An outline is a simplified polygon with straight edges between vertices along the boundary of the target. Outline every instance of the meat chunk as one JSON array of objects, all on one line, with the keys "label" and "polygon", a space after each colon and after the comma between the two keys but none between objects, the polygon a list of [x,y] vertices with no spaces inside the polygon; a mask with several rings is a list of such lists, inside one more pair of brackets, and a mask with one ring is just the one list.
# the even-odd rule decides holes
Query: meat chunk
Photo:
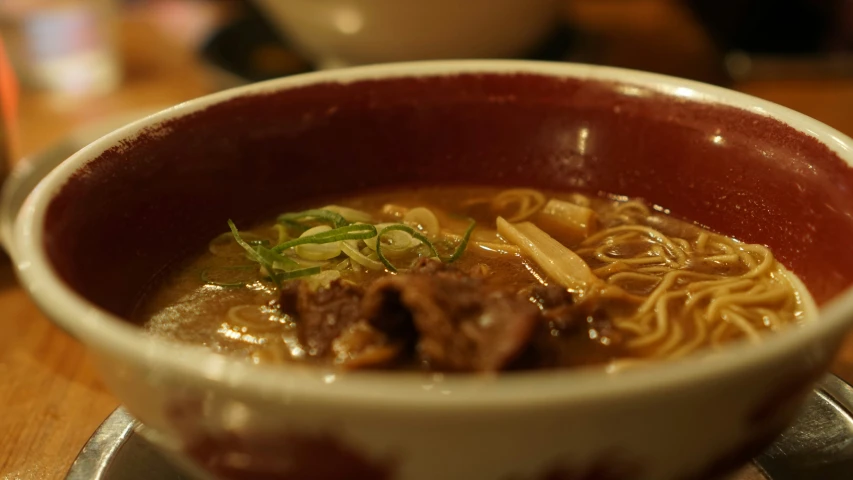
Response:
[{"label": "meat chunk", "polygon": [[386,336],[372,327],[363,320],[350,326],[332,342],[332,347],[335,363],[349,369],[370,368],[387,366],[395,362],[402,351],[402,344],[398,343],[394,344],[389,343]]},{"label": "meat chunk", "polygon": [[585,319],[583,314],[576,309],[573,295],[563,287],[555,285],[536,285],[528,289],[528,297],[535,305],[539,307],[542,316],[548,324],[549,328],[563,330],[571,330],[581,326]]},{"label": "meat chunk", "polygon": [[433,274],[441,272],[446,273],[451,273],[461,275],[461,272],[453,266],[431,258],[422,257],[417,260],[409,271],[409,273],[428,274]]},{"label": "meat chunk", "polygon": [[537,284],[529,288],[530,299],[535,302],[542,310],[557,308],[574,303],[574,299],[571,293],[566,289],[557,285],[543,285]]},{"label": "meat chunk", "polygon": [[281,289],[280,303],[283,313],[295,316],[298,320],[298,334],[301,342],[310,356],[323,356],[329,353],[333,342],[348,327],[356,323],[361,317],[360,304],[364,291],[361,287],[348,282],[337,280],[330,283],[328,287],[321,287],[314,290],[304,281],[291,282]]},{"label": "meat chunk", "polygon": [[493,371],[505,368],[527,347],[535,327],[541,321],[536,306],[516,295],[488,286],[481,278],[475,278],[435,261],[421,262],[408,274],[384,277],[376,281],[368,288],[362,303],[362,315],[373,327],[392,338],[415,347],[416,354],[432,368],[443,370],[468,371],[472,370]]},{"label": "meat chunk", "polygon": [[535,285],[521,293],[539,308],[542,322],[532,335],[530,346],[513,367],[526,369],[539,368],[551,368],[576,364],[597,363],[605,363],[612,355],[612,349],[621,342],[621,336],[612,324],[612,320],[607,311],[596,309],[596,302],[577,302],[575,297],[563,287],[552,285],[545,286]]},{"label": "meat chunk", "polygon": [[345,281],[335,280],[327,287],[313,288],[306,282],[291,282],[282,289],[280,301],[282,310],[296,318],[300,342],[311,357],[328,360],[345,368],[378,368],[402,363],[418,362],[431,369],[443,371],[494,371],[512,368],[533,368],[564,363],[562,356],[573,355],[589,341],[587,330],[606,327],[608,322],[575,301],[571,293],[560,287],[533,286],[522,292],[508,291],[488,278],[488,272],[462,270],[435,260],[422,259],[406,274],[382,276],[365,289]]},{"label": "meat chunk", "polygon": [[491,271],[487,265],[480,263],[474,265],[464,270],[458,268],[451,264],[444,263],[434,258],[422,257],[417,260],[408,273],[431,274],[436,274],[440,273],[446,276],[453,276],[458,278],[465,277],[471,277],[481,279],[488,277]]}]

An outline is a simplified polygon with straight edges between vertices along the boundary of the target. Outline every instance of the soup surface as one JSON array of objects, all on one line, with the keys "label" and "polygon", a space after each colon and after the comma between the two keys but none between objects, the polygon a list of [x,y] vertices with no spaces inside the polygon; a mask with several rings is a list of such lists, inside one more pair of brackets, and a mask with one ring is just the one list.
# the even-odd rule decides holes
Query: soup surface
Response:
[{"label": "soup surface", "polygon": [[745,244],[673,218],[662,209],[623,197],[455,185],[451,187],[390,190],[314,201],[255,227],[236,226],[211,241],[205,252],[174,268],[142,298],[134,316],[149,332],[261,363],[296,361],[338,365],[343,368],[412,368],[451,371],[490,371],[510,369],[565,367],[681,357],[702,348],[715,348],[736,338],[760,343],[763,334],[803,320],[802,294],[765,246]]}]

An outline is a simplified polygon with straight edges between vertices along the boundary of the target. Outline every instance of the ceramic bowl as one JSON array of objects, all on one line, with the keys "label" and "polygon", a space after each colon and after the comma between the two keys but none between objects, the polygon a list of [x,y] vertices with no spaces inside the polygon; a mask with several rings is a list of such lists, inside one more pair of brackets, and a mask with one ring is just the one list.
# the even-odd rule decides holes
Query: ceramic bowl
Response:
[{"label": "ceramic bowl", "polygon": [[[824,372],[853,318],[853,261],[849,241],[853,234],[853,141],[831,128],[786,108],[729,90],[665,76],[594,66],[507,61],[445,61],[363,67],[308,74],[234,89],[178,105],[116,131],[92,143],[51,172],[27,200],[15,226],[15,258],[23,284],[46,314],[93,350],[107,385],[145,426],[146,436],[198,475],[224,478],[412,480],[703,479],[731,470],[766,446],[790,421],[814,380]],[[382,186],[447,182],[603,191],[642,198],[719,232],[772,247],[779,260],[800,277],[821,309],[817,320],[770,336],[760,345],[734,344],[718,353],[616,372],[597,369],[506,373],[497,376],[375,372],[346,373],[302,366],[257,367],[195,347],[155,339],[121,318],[132,309],[141,291],[164,266],[219,233],[227,217],[243,225],[276,211],[295,198]]]},{"label": "ceramic bowl", "polygon": [[559,19],[558,1],[552,0],[440,0],[418,1],[379,0],[254,0],[269,19],[308,58],[321,68],[327,68],[385,62],[463,58],[504,58],[524,55],[553,30]]}]

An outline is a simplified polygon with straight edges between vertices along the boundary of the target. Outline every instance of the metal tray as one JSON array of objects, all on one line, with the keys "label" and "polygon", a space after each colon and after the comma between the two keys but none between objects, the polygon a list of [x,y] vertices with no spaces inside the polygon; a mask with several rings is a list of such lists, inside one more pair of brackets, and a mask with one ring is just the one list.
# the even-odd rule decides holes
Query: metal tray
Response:
[{"label": "metal tray", "polygon": [[[823,379],[809,398],[796,422],[778,438],[776,442],[741,471],[732,476],[732,480],[848,480],[853,478],[853,387],[831,375]],[[162,454],[136,433],[140,425],[124,409],[119,408],[100,426],[80,453],[66,476],[66,480],[174,480],[189,479],[172,466]]]}]

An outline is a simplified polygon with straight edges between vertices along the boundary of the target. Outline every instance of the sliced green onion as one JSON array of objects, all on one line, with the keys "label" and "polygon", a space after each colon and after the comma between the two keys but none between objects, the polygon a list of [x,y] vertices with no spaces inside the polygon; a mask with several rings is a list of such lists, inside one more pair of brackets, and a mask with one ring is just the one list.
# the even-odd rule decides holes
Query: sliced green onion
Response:
[{"label": "sliced green onion", "polygon": [[274,269],[288,271],[298,269],[301,265],[292,259],[270,249],[260,246],[255,246],[255,250],[258,255],[263,257]]},{"label": "sliced green onion", "polygon": [[287,256],[302,267],[312,267],[316,266],[323,267],[331,265],[329,261],[317,261],[305,259],[297,255],[295,256]]},{"label": "sliced green onion", "polygon": [[[402,231],[423,244],[427,254],[446,263],[451,263],[459,259],[466,249],[477,222],[472,220],[455,250],[449,257],[442,257],[434,245],[424,234],[405,224],[394,224],[381,227],[380,232],[375,225],[358,223],[352,224],[339,213],[325,209],[313,209],[300,212],[284,214],[278,217],[278,223],[306,228],[297,221],[309,218],[331,223],[335,228],[281,242],[269,249],[269,241],[245,241],[241,236],[233,221],[229,219],[228,224],[236,243],[245,250],[248,258],[258,263],[279,288],[282,281],[318,274],[323,270],[320,266],[304,267],[280,252],[302,245],[319,245],[340,242],[344,253],[349,257],[353,268],[358,264],[370,269],[379,269],[382,264],[389,272],[398,273],[397,268],[391,263],[383,252],[381,236],[389,232]],[[376,261],[358,251],[357,244],[347,242],[374,239]],[[206,270],[202,272],[204,283],[232,286],[245,285],[237,282],[227,283],[209,281]],[[284,236],[282,227],[278,227],[281,240]],[[411,243],[408,247],[416,246]]]},{"label": "sliced green onion", "polygon": [[319,273],[322,271],[321,267],[311,267],[295,270],[279,273],[273,273],[272,275],[273,279],[278,281],[278,282],[290,280],[306,276],[314,275]]},{"label": "sliced green onion", "polygon": [[[339,256],[341,254],[340,241],[319,244],[313,243],[297,245],[294,249],[297,256],[308,260],[323,261],[329,260]],[[319,225],[308,230],[299,237],[308,237],[330,231],[330,227],[326,225]]]},{"label": "sliced green onion", "polygon": [[432,256],[441,258],[432,243],[427,237],[413,229],[413,228],[403,224],[394,224],[385,227],[377,234],[375,251],[380,261],[385,265],[386,269],[393,273],[397,273],[397,270],[385,256],[382,251],[384,247],[382,246],[381,237],[386,233],[393,231],[403,231],[409,234],[429,247]]},{"label": "sliced green onion", "polygon": [[287,231],[287,228],[283,225],[276,223],[273,227],[277,234],[277,244],[285,241],[290,238]]},{"label": "sliced green onion", "polygon": [[416,226],[418,230],[433,238],[434,238],[440,233],[440,226],[438,218],[430,209],[423,207],[417,207],[410,210],[403,215],[402,221],[405,223]]},{"label": "sliced green onion", "polygon": [[374,271],[385,270],[383,264],[378,261],[369,258],[357,249],[357,245],[354,246],[355,241],[345,241],[341,243],[342,250],[351,260],[351,264],[354,271],[359,271],[358,267],[359,265],[370,270],[376,270]]},{"label": "sliced green onion", "polygon": [[315,219],[331,223],[336,228],[347,226],[350,223],[340,214],[331,210],[321,209],[310,209],[301,212],[289,213],[280,215],[277,219],[279,223],[292,224],[304,219]]},{"label": "sliced green onion", "polygon": [[345,240],[361,240],[371,238],[377,234],[376,228],[372,225],[366,224],[354,224],[295,239],[282,243],[272,248],[271,251],[280,252],[298,245],[309,244],[319,244],[335,242]]},{"label": "sliced green onion", "polygon": [[431,241],[422,234],[418,232],[411,227],[401,224],[396,224],[385,227],[377,234],[376,245],[376,253],[379,259],[391,273],[395,273],[398,271],[385,256],[382,251],[381,236],[387,232],[398,230],[403,231],[408,233],[428,247],[431,254],[443,262],[448,263],[453,263],[464,253],[472,233],[476,225],[476,221],[472,220],[465,232],[461,241],[454,252],[448,258],[442,258]]},{"label": "sliced green onion", "polygon": [[206,268],[200,274],[201,281],[206,284],[223,287],[242,287],[246,285],[246,282],[239,281],[233,282],[223,282],[210,279],[209,274],[210,270],[253,270],[257,268],[253,263],[249,265],[230,266]]},{"label": "sliced green onion", "polygon": [[472,218],[471,221],[465,232],[461,241],[454,252],[446,261],[448,263],[452,263],[456,261],[464,252],[469,242],[471,236],[476,225],[476,223]]},{"label": "sliced green onion", "polygon": [[369,214],[360,210],[336,205],[327,205],[321,209],[331,211],[341,215],[349,222],[353,223],[358,222],[368,223],[372,221],[372,216]]},{"label": "sliced green onion", "polygon": [[297,236],[312,227],[291,221],[284,221],[276,224],[285,229],[286,234],[284,240],[280,240],[279,244],[280,243],[285,240],[293,237],[289,234],[291,229],[297,232]]},{"label": "sliced green onion", "polygon": [[[383,252],[386,258],[396,259],[410,254],[413,249],[418,247],[423,243],[414,237],[406,231],[398,230],[391,230],[383,236],[388,241],[383,244]],[[363,251],[364,255],[369,255],[375,251],[378,240],[378,236],[364,240],[366,247],[370,251]],[[384,223],[375,225],[378,231],[384,230],[384,228],[393,225],[397,225],[400,223]]]},{"label": "sliced green onion", "polygon": [[281,282],[278,277],[274,272],[275,269],[284,270],[293,270],[299,267],[297,263],[277,252],[260,245],[252,246],[242,239],[236,226],[233,221],[229,219],[228,224],[237,243],[246,250],[248,258],[260,264],[262,268],[266,271],[277,287],[281,288]]},{"label": "sliced green onion", "polygon": [[[208,250],[216,256],[225,257],[239,256],[244,254],[243,247],[236,242],[232,233],[229,231],[219,235],[208,243]],[[250,232],[242,234],[242,238],[250,245],[255,245],[262,241],[262,238]]]},{"label": "sliced green onion", "polygon": [[230,218],[227,223],[235,240],[247,253],[248,257],[266,267],[266,264],[269,263],[271,269],[271,262],[267,262],[256,250],[252,245],[243,240],[236,226]]}]

